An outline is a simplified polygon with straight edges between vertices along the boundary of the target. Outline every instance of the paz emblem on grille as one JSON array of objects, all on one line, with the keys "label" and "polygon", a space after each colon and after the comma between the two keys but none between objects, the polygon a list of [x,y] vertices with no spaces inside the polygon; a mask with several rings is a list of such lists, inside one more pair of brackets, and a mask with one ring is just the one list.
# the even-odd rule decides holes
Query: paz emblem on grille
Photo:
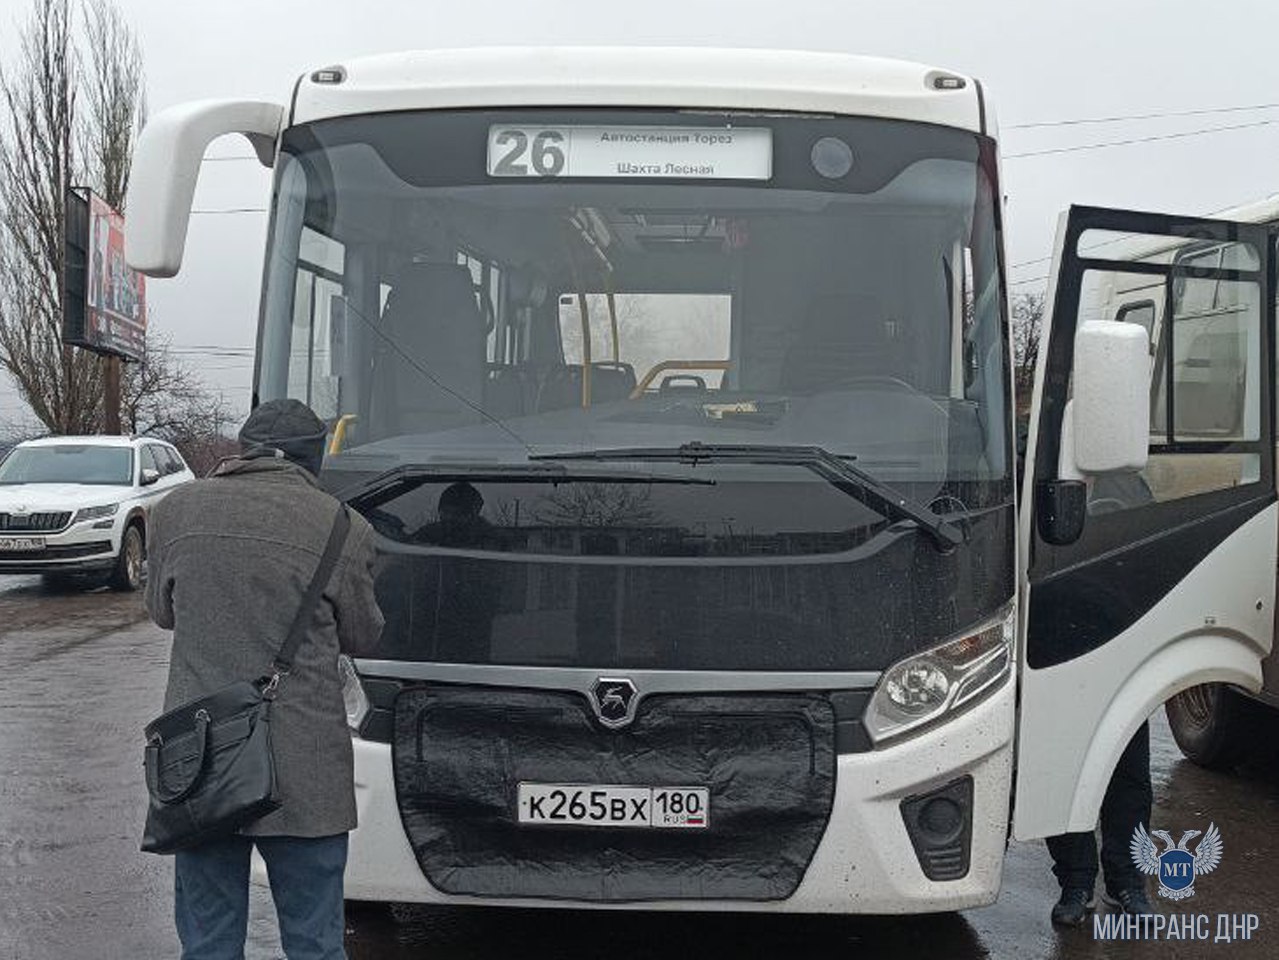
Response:
[{"label": "paz emblem on grille", "polygon": [[638,700],[636,687],[629,679],[600,677],[590,690],[590,699],[598,720],[605,728],[616,729],[627,726],[634,718]]}]

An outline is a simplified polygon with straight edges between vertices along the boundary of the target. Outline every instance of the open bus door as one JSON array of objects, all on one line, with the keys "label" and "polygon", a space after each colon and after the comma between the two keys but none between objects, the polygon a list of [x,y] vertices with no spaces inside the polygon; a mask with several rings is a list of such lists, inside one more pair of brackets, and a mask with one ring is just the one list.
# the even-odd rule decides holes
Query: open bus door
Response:
[{"label": "open bus door", "polygon": [[1274,240],[1265,225],[1076,207],[1062,220],[1033,401],[1020,530],[1023,556],[1018,744],[1013,835],[1020,840],[1093,829],[1112,770],[1132,734],[1168,697],[1196,683],[1219,681],[1259,690],[1262,659],[1271,647],[1274,617],[1277,519],[1274,473]]}]

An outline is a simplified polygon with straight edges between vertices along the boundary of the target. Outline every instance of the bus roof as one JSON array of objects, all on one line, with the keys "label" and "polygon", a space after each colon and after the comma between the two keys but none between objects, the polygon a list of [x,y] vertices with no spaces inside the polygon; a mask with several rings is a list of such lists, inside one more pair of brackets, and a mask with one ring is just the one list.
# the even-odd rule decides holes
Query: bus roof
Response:
[{"label": "bus roof", "polygon": [[296,124],[336,116],[417,109],[556,106],[679,108],[760,111],[799,111],[897,118],[994,133],[976,80],[958,73],[900,61],[831,53],[749,49],[635,47],[495,47],[407,52],[343,61],[344,75],[338,83],[316,71],[300,78],[289,123]]}]

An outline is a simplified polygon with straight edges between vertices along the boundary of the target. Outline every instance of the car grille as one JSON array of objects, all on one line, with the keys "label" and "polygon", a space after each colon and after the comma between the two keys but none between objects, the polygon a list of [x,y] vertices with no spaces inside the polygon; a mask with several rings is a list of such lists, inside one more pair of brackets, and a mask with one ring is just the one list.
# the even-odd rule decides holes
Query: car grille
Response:
[{"label": "car grille", "polygon": [[71,517],[71,512],[45,512],[17,515],[0,511],[0,531],[11,532],[47,532],[60,531],[69,524]]}]

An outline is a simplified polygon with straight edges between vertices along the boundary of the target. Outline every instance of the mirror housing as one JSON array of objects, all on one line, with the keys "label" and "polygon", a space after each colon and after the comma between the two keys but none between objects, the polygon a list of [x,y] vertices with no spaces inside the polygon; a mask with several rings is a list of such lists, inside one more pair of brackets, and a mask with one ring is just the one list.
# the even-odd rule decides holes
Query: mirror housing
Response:
[{"label": "mirror housing", "polygon": [[1074,466],[1084,475],[1124,470],[1137,471],[1146,466],[1149,442],[1150,376],[1149,339],[1146,332],[1139,324],[1113,321],[1087,321],[1080,326],[1075,336],[1071,428]]},{"label": "mirror housing", "polygon": [[1037,482],[1035,489],[1035,520],[1040,537],[1047,543],[1058,546],[1074,543],[1082,534],[1087,517],[1088,488],[1086,482],[1081,480],[1056,480]]},{"label": "mirror housing", "polygon": [[263,166],[272,167],[284,111],[281,105],[256,101],[200,101],[168,108],[152,117],[143,129],[134,151],[127,196],[126,259],[130,267],[152,277],[174,277],[181,267],[192,201],[204,152],[211,141],[224,135],[239,133],[248,138]]},{"label": "mirror housing", "polygon": [[157,469],[145,468],[140,472],[140,486],[146,486],[153,485],[160,479],[161,475]]}]

